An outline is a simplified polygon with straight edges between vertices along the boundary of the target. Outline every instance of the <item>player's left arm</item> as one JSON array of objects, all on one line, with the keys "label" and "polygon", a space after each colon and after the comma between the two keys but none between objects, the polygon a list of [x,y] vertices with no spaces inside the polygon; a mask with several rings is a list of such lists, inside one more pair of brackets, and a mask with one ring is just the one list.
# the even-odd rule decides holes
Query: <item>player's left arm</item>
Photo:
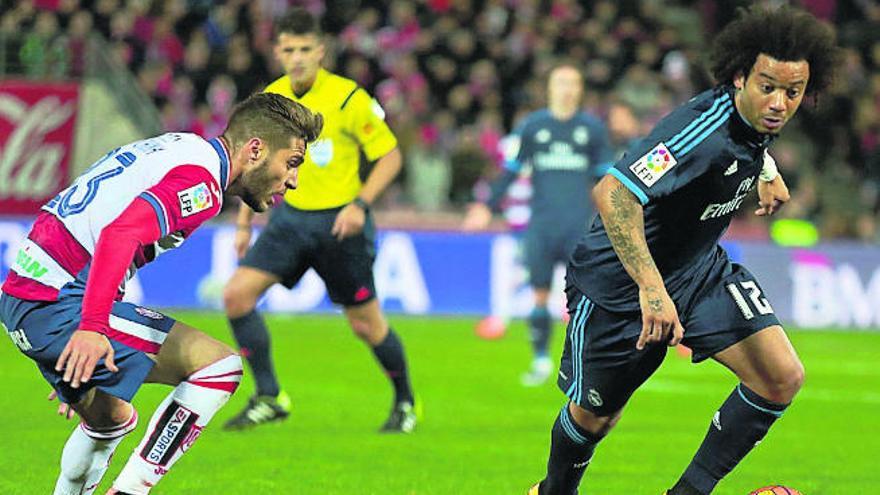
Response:
[{"label": "player's left arm", "polygon": [[385,114],[380,105],[363,90],[357,89],[346,106],[345,112],[348,119],[347,126],[349,133],[356,138],[367,159],[376,162],[354,201],[342,208],[336,218],[331,232],[340,240],[360,233],[363,229],[370,208],[374,202],[397,176],[402,168],[402,156],[398,147],[397,139],[384,120]]},{"label": "player's left arm", "polygon": [[358,196],[365,202],[370,205],[383,193],[388,186],[397,176],[402,168],[402,154],[397,146],[387,154],[377,160],[366,180]]},{"label": "player's left arm", "polygon": [[764,155],[764,162],[758,183],[759,208],[754,213],[759,216],[768,216],[773,214],[787,202],[790,200],[790,194],[782,176],[778,172],[775,161],[766,149]]},{"label": "player's left arm", "polygon": [[376,200],[399,173],[402,167],[402,155],[396,146],[389,153],[377,160],[361,189],[356,200],[344,207],[337,216],[333,227],[332,232],[339,240],[360,233],[363,229],[369,209]]}]

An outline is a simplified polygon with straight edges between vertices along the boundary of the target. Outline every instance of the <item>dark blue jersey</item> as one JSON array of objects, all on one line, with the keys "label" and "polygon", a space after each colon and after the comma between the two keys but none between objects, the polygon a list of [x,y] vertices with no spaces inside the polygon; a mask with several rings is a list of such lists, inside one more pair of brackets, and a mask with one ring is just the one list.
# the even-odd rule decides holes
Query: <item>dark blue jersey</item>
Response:
[{"label": "dark blue jersey", "polygon": [[[756,185],[763,163],[763,155],[770,138],[753,130],[740,115],[734,105],[734,88],[721,86],[698,95],[662,119],[649,136],[638,142],[608,171],[628,188],[643,203],[645,231],[648,246],[670,295],[677,304],[683,304],[709,272],[727,262],[726,254],[717,243],[729,225],[733,213],[742,206],[747,195]],[[569,281],[602,307],[617,311],[639,311],[638,286],[627,273],[612,247],[601,219],[598,215],[573,253],[568,272]]]},{"label": "dark blue jersey", "polygon": [[592,212],[589,191],[613,160],[613,150],[610,145],[606,128],[600,120],[584,112],[579,112],[566,121],[558,120],[545,109],[528,114],[512,133],[505,163],[505,173],[493,186],[493,195],[489,205],[496,207],[507,187],[526,165],[530,168],[533,192],[530,204],[532,211],[531,224],[573,225],[582,229]]}]

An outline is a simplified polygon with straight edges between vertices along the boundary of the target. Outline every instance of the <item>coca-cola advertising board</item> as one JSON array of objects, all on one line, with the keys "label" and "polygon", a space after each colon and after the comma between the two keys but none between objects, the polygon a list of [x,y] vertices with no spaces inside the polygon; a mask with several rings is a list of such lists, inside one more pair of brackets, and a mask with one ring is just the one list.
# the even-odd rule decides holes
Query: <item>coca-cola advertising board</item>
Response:
[{"label": "coca-cola advertising board", "polygon": [[66,186],[69,182],[74,143],[79,91],[77,84],[22,81],[0,81],[0,214],[36,214],[41,206]]}]

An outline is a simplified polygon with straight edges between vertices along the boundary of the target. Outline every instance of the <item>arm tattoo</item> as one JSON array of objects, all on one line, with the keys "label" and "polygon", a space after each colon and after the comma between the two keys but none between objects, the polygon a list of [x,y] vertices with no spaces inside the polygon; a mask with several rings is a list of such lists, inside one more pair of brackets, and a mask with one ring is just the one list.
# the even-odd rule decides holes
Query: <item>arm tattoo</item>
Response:
[{"label": "arm tattoo", "polygon": [[621,262],[634,279],[644,271],[656,270],[655,264],[651,256],[644,238],[644,222],[642,210],[637,204],[637,199],[628,191],[624,185],[620,184],[610,193],[610,208],[602,215],[607,234]]}]

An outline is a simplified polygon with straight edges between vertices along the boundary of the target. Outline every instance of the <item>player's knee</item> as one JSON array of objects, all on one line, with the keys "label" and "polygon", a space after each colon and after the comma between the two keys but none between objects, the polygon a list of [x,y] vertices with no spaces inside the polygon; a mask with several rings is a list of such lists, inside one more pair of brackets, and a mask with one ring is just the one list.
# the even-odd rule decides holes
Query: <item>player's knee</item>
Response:
[{"label": "player's knee", "polygon": [[225,343],[218,341],[214,341],[214,346],[212,350],[212,355],[202,367],[209,366],[214,363],[222,361],[229,363],[231,363],[228,365],[234,367],[237,371],[241,371],[242,367],[242,363],[240,355],[235,350]]},{"label": "player's knee", "polygon": [[350,324],[351,328],[355,335],[362,339],[365,339],[370,336],[371,332],[372,332],[370,322],[364,319],[351,319]]},{"label": "player's knee", "polygon": [[[200,386],[215,390],[226,392],[230,395],[236,391],[243,375],[243,363],[241,357],[236,353],[230,352],[211,362],[201,367],[186,378],[188,383]],[[228,395],[224,398],[224,402],[228,399]]]},{"label": "player's knee", "polygon": [[387,325],[383,318],[351,317],[349,321],[353,333],[360,339],[370,344],[374,345],[380,343],[384,338],[388,330]]},{"label": "player's knee", "polygon": [[245,315],[252,311],[255,307],[258,296],[250,293],[238,284],[230,283],[223,289],[223,303],[228,317],[235,318],[240,317]]},{"label": "player's knee", "polygon": [[82,419],[86,427],[84,431],[88,434],[91,431],[113,431],[125,425],[131,421],[135,412],[133,405],[120,399],[110,396],[102,396],[98,395],[87,408],[75,408]]},{"label": "player's knee", "polygon": [[621,416],[621,411],[618,411],[608,416],[600,416],[573,403],[571,410],[573,419],[577,422],[579,426],[586,430],[596,437],[600,439],[607,435],[617,424]]},{"label": "player's knee", "polygon": [[781,403],[787,403],[791,401],[801,388],[805,379],[805,369],[800,361],[796,361],[789,370],[785,372],[782,382],[780,392],[784,393],[783,400],[778,401]]},{"label": "player's knee", "polygon": [[130,421],[135,413],[134,405],[121,401],[119,401],[115,407],[113,407],[109,415],[110,420],[114,426],[124,425]]},{"label": "player's knee", "polygon": [[796,361],[783,369],[779,369],[770,382],[766,384],[767,395],[766,399],[776,403],[785,404],[790,403],[803,385],[805,377],[805,371],[803,366],[800,361]]},{"label": "player's knee", "polygon": [[204,338],[200,339],[196,345],[200,352],[190,354],[189,362],[184,363],[185,375],[184,373],[185,380],[199,374],[202,370],[212,367],[216,363],[223,361],[229,363],[232,368],[228,371],[239,371],[242,369],[241,364],[241,359],[237,352],[227,344],[206,335],[204,335]]},{"label": "player's knee", "polygon": [[357,337],[372,346],[378,345],[383,341],[384,341],[389,331],[387,325],[383,323],[362,323],[364,324],[353,325],[353,330]]}]

